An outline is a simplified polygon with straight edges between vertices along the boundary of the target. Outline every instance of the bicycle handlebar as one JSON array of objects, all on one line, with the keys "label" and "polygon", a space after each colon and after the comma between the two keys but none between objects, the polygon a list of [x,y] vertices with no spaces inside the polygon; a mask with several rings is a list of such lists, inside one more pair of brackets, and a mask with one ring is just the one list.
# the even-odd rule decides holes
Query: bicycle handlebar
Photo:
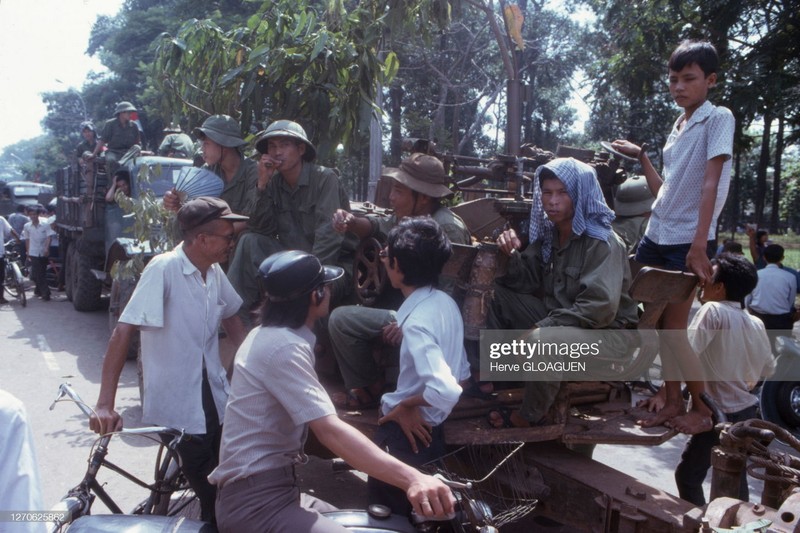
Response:
[{"label": "bicycle handlebar", "polygon": [[[58,394],[55,400],[51,404],[49,409],[53,410],[57,402],[61,401],[65,397],[77,405],[89,419],[94,411],[82,400],[78,394],[72,387],[70,383],[62,383],[59,387]],[[131,435],[143,435],[153,433],[166,433],[171,435],[176,438],[172,443],[180,442],[183,438],[185,432],[174,428],[159,426],[151,426],[147,427],[135,428],[127,429],[125,428],[120,431],[113,433]]]}]

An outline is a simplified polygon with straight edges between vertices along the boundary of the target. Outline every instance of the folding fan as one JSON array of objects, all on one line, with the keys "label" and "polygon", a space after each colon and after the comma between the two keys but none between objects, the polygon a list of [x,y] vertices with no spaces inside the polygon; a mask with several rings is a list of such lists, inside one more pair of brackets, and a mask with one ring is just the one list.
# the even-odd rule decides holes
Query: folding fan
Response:
[{"label": "folding fan", "polygon": [[195,198],[203,196],[219,197],[224,187],[224,183],[222,179],[209,170],[196,167],[183,167],[181,170],[175,183],[175,188],[178,192],[182,203]]}]

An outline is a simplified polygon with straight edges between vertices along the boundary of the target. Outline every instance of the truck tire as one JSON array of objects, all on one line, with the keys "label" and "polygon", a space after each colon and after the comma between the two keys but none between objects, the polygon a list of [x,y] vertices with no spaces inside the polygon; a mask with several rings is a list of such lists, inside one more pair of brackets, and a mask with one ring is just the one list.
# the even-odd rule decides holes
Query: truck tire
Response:
[{"label": "truck tire", "polygon": [[791,382],[787,381],[781,383],[777,390],[776,401],[778,411],[788,427],[792,431],[797,431],[800,427],[800,382]]},{"label": "truck tire", "polygon": [[[113,333],[120,316],[132,294],[136,284],[136,280],[113,280],[110,297],[108,312],[109,333]],[[139,349],[139,331],[137,330],[132,337],[128,349],[127,360],[135,360]]]},{"label": "truck tire", "polygon": [[74,263],[76,267],[73,272],[72,287],[72,299],[73,307],[78,311],[95,311],[102,308],[102,281],[97,279],[91,270],[99,267],[99,262],[95,257],[81,253],[77,248],[74,254]]}]

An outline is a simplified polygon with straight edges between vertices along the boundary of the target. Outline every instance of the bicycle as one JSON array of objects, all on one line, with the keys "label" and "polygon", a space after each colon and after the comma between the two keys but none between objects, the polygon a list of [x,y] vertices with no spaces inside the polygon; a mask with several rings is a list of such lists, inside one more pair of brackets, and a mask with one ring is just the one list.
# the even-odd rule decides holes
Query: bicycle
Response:
[{"label": "bicycle", "polygon": [[[184,476],[180,467],[180,458],[176,448],[184,438],[184,431],[166,427],[144,427],[118,431],[100,436],[93,444],[89,457],[87,470],[81,482],[67,493],[51,511],[63,517],[50,524],[50,531],[58,532],[82,516],[89,515],[95,498],[99,498],[113,514],[123,514],[122,510],[97,479],[97,475],[101,468],[106,468],[120,475],[139,486],[149,491],[149,496],[135,507],[130,514],[137,515],[158,515],[192,517],[199,517],[199,503]],[[160,443],[156,459],[154,480],[151,484],[143,481],[107,459],[109,444],[114,434],[140,436]],[[84,402],[68,383],[64,383],[59,386],[58,395],[49,408],[54,409],[56,403],[63,401],[70,401],[76,404],[88,418],[92,413],[92,409]],[[169,443],[165,444],[159,437],[166,435],[171,436]]]},{"label": "bicycle", "polygon": [[22,307],[26,307],[27,299],[25,289],[24,274],[23,276],[24,269],[21,264],[20,255],[12,240],[4,244],[5,250],[5,279],[3,289],[10,297],[17,299],[21,303]]}]

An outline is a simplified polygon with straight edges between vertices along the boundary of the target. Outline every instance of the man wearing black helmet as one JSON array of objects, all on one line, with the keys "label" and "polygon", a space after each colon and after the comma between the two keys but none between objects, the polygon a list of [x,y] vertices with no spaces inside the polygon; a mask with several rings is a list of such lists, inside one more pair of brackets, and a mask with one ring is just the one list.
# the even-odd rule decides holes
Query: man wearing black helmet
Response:
[{"label": "man wearing black helmet", "polygon": [[92,153],[92,157],[95,157],[106,148],[105,156],[108,167],[106,170],[108,175],[113,175],[119,167],[120,162],[136,155],[141,149],[141,136],[138,126],[131,119],[131,114],[137,110],[130,102],[122,101],[115,108],[115,118],[110,119],[104,124],[100,138]]},{"label": "man wearing black helmet", "polygon": [[213,522],[215,491],[206,478],[217,464],[221,428],[228,391],[227,373],[219,356],[218,332],[221,324],[236,347],[243,341],[245,332],[236,314],[242,301],[228,282],[218,263],[226,261],[233,247],[234,223],[247,218],[233,213],[224,201],[216,198],[202,197],[186,202],[177,215],[185,239],[173,250],[154,257],[146,267],[110,338],[103,364],[101,387],[95,411],[90,420],[91,429],[101,434],[122,429],[122,419],[114,409],[117,386],[133,332],[140,329],[144,388],[143,421],[151,424],[182,429],[191,436],[178,446],[184,474],[200,500],[202,519]]},{"label": "man wearing black helmet", "polygon": [[[249,321],[249,313],[258,301],[257,270],[262,260],[275,252],[287,249],[301,250],[314,254],[322,263],[343,265],[347,273],[351,268],[354,239],[346,243],[344,236],[334,231],[331,225],[331,218],[336,209],[349,209],[349,200],[334,171],[312,163],[317,152],[299,124],[286,120],[279,120],[272,123],[255,141],[256,148],[261,155],[258,165],[258,178],[255,196],[257,201],[248,224],[249,231],[240,238],[228,272],[229,279],[244,300],[242,315],[245,321]],[[349,284],[346,275],[333,286],[332,299],[335,305],[346,295]]]},{"label": "man wearing black helmet", "polygon": [[314,335],[311,329],[317,320],[327,315],[330,303],[330,284],[344,275],[340,267],[324,267],[314,255],[299,251],[286,251],[273,254],[260,265],[259,272],[267,293],[261,312],[261,326],[250,332],[237,354],[223,431],[219,465],[208,479],[218,487],[217,520],[219,531],[292,531],[315,532],[348,531],[317,512],[333,508],[314,498],[301,499],[294,468],[308,460],[303,451],[308,429],[325,445],[355,468],[402,489],[418,514],[429,517],[450,513],[453,509],[453,495],[444,484],[391,457],[339,418],[314,369]]}]

